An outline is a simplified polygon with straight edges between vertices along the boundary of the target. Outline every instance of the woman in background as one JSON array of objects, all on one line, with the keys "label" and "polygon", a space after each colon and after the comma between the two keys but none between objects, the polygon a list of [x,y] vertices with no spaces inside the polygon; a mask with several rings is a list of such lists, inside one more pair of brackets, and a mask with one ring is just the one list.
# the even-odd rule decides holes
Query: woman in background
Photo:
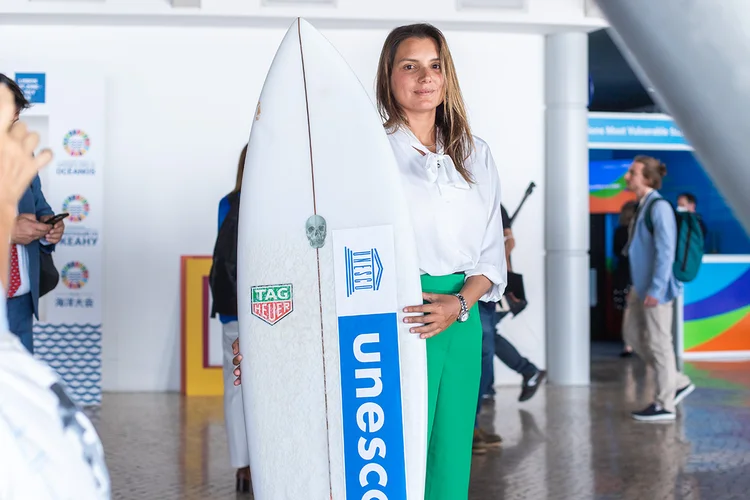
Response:
[{"label": "woman in background", "polygon": [[224,399],[225,421],[231,465],[237,468],[236,477],[236,489],[240,492],[250,492],[250,480],[249,455],[245,424],[243,401],[241,388],[234,384],[232,343],[236,340],[239,334],[237,311],[237,296],[236,253],[239,204],[241,187],[247,150],[247,145],[241,150],[234,189],[219,202],[218,219],[219,231],[214,249],[214,257],[210,278],[213,300],[212,317],[218,314],[222,327]]},{"label": "woman in background", "polygon": [[[629,228],[635,215],[637,204],[635,201],[628,201],[622,206],[619,218],[619,224],[614,233],[613,251],[616,263],[613,275],[613,297],[615,308],[620,317],[619,324],[622,324],[622,315],[625,309],[627,300],[626,300],[631,284],[629,258],[622,253],[627,244],[629,236]],[[622,357],[630,357],[634,354],[631,347],[624,343],[623,350],[620,355]]]}]

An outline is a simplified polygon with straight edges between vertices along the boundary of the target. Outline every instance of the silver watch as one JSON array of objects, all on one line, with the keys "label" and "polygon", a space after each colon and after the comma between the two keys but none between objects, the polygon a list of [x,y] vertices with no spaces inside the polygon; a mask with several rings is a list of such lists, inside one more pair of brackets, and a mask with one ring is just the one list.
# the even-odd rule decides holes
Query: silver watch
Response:
[{"label": "silver watch", "polygon": [[460,300],[461,310],[456,321],[460,323],[466,322],[469,318],[469,310],[465,299],[460,293],[456,293],[452,295],[454,295]]}]

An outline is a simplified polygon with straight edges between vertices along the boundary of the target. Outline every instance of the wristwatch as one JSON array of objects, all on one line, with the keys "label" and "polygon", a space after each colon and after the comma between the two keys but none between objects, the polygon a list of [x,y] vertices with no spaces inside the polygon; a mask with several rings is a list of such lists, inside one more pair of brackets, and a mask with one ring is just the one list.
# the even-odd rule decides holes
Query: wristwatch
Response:
[{"label": "wristwatch", "polygon": [[459,293],[455,293],[454,295],[460,300],[461,310],[457,318],[457,322],[462,323],[468,320],[469,316],[469,312],[465,298]]}]

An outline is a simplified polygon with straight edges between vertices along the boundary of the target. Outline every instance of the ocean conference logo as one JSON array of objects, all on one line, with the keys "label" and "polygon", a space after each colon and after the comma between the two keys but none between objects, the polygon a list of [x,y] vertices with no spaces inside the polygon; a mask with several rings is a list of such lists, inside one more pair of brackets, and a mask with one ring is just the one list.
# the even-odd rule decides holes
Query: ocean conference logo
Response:
[{"label": "ocean conference logo", "polygon": [[91,141],[88,135],[83,130],[77,129],[72,129],[63,137],[63,146],[67,154],[72,157],[83,157],[89,150],[91,145]]},{"label": "ocean conference logo", "polygon": [[62,212],[69,213],[69,222],[76,223],[82,222],[89,214],[90,210],[90,205],[86,198],[78,194],[74,194],[65,199],[62,206]]},{"label": "ocean conference logo", "polygon": [[281,284],[277,285],[269,285],[255,286],[251,288],[251,310],[253,315],[259,318],[268,324],[273,326],[293,311],[293,288],[291,284]]},{"label": "ocean conference logo", "polygon": [[68,289],[75,290],[79,290],[85,286],[89,279],[89,272],[85,265],[78,261],[73,261],[68,263],[62,268],[61,277],[62,282]]}]

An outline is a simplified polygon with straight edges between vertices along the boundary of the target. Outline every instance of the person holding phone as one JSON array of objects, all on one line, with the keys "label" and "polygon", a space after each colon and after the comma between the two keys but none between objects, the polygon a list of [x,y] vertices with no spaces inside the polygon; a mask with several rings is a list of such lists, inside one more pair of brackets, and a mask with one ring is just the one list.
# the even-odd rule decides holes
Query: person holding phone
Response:
[{"label": "person holding phone", "polygon": [[[6,294],[7,300],[7,314],[10,331],[18,337],[29,352],[33,353],[33,319],[38,317],[38,307],[40,283],[40,252],[50,253],[54,251],[55,246],[62,238],[64,231],[64,224],[61,220],[53,224],[45,223],[54,217],[54,213],[47,202],[42,191],[40,177],[36,175],[18,202],[17,212],[11,232],[9,251],[10,277]],[[14,122],[19,119],[21,111],[28,108],[30,104],[17,84],[5,75],[0,74],[0,82],[12,92],[15,108]]]},{"label": "person holding phone", "polygon": [[[5,315],[5,291],[10,283],[8,254],[0,251],[0,402],[0,499],[74,498],[78,500],[102,500],[111,498],[111,482],[100,438],[90,420],[73,401],[58,374],[45,363],[34,358],[9,331]],[[17,205],[40,168],[50,163],[52,152],[44,149],[35,158],[31,155],[39,140],[38,135],[28,131],[23,123],[16,123],[13,96],[6,85],[0,83],[0,240],[8,241],[16,224]]]}]

